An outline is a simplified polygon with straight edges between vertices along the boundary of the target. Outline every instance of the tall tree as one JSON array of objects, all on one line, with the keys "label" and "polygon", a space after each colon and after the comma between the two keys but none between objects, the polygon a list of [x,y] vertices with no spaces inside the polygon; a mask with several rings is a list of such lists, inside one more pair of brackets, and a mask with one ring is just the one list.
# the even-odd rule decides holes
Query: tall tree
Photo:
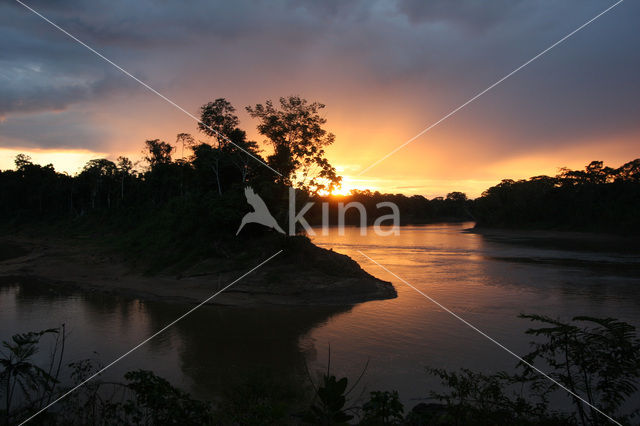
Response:
[{"label": "tall tree", "polygon": [[124,200],[124,194],[125,180],[129,175],[133,169],[133,165],[132,161],[128,158],[120,155],[117,159],[117,169],[121,179],[121,200]]},{"label": "tall tree", "polygon": [[235,109],[230,102],[223,98],[219,98],[214,101],[207,103],[201,107],[201,120],[198,124],[198,128],[204,133],[216,139],[219,145],[227,145],[229,136],[239,125],[239,120],[235,113]]},{"label": "tall tree", "polygon": [[[215,140],[211,150],[201,146],[194,148],[194,153],[202,159],[206,158],[215,176],[219,194],[222,194],[222,181],[231,182],[238,179],[228,175],[232,174],[236,176],[234,169],[240,171],[241,183],[244,184],[247,179],[251,157],[258,158],[258,148],[255,142],[247,140],[246,132],[238,128],[239,120],[231,103],[224,98],[220,98],[201,106],[201,120],[198,126],[201,131]],[[198,161],[202,165],[204,161]]]},{"label": "tall tree", "polygon": [[636,159],[627,163],[626,163],[615,171],[616,177],[616,181],[625,182],[640,182],[640,159]]},{"label": "tall tree", "polygon": [[259,120],[258,129],[259,133],[265,136],[275,152],[268,157],[268,164],[283,175],[278,180],[287,185],[291,185],[312,192],[317,192],[323,189],[330,191],[340,184],[341,179],[325,157],[325,148],[335,142],[335,136],[323,128],[327,120],[319,114],[325,105],[317,102],[309,103],[304,99],[297,96],[279,98],[279,106],[275,106],[271,100],[246,108],[250,115]]},{"label": "tall tree", "polygon": [[32,161],[31,157],[25,154],[20,153],[16,155],[14,162],[16,166],[16,169],[19,170],[24,169],[25,167],[33,164]]},{"label": "tall tree", "polygon": [[79,177],[87,179],[90,183],[91,187],[91,207],[96,209],[97,201],[104,198],[109,209],[111,206],[111,183],[117,173],[117,168],[116,164],[109,160],[105,159],[91,159],[84,167]]},{"label": "tall tree", "polygon": [[179,133],[176,138],[176,145],[181,145],[181,160],[184,160],[184,152],[185,148],[191,148],[194,146],[195,142],[194,138],[188,133]]},{"label": "tall tree", "polygon": [[167,164],[171,162],[171,155],[174,149],[174,147],[167,143],[158,139],[153,140],[149,140],[145,141],[146,153],[145,159],[150,165],[152,169],[157,166],[163,164]]}]

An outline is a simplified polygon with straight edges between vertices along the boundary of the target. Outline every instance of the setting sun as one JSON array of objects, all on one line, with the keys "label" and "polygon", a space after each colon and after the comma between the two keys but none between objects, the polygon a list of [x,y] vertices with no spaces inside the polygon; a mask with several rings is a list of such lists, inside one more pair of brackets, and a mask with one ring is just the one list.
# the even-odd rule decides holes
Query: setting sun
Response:
[{"label": "setting sun", "polygon": [[353,189],[349,189],[349,188],[343,185],[331,191],[331,195],[338,196],[345,196],[350,194]]},{"label": "setting sun", "polygon": [[345,196],[350,194],[353,189],[349,189],[346,187],[341,186],[337,188],[335,188],[330,192],[326,190],[321,190],[317,193],[321,196],[326,196],[330,195],[335,196]]}]

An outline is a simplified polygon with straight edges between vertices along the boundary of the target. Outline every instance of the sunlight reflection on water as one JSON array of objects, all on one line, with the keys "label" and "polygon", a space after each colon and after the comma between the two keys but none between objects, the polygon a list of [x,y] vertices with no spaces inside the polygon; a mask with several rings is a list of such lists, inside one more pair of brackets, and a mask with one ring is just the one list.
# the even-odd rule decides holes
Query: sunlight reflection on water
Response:
[{"label": "sunlight reflection on water", "polygon": [[424,374],[424,367],[453,368],[465,367],[490,372],[512,369],[516,362],[514,358],[358,253],[362,252],[478,327],[517,353],[526,354],[530,337],[523,333],[530,324],[516,317],[521,313],[535,313],[564,318],[580,315],[613,316],[640,325],[640,304],[638,258],[627,254],[549,247],[533,247],[504,235],[497,240],[472,232],[462,232],[474,224],[438,224],[423,226],[403,227],[399,236],[380,237],[371,232],[363,237],[353,227],[340,237],[335,230],[330,235],[313,237],[314,243],[350,256],[359,262],[365,270],[382,279],[392,281],[398,292],[398,299],[356,305],[352,311],[332,317],[327,324],[314,330],[306,337],[314,342],[318,352],[313,364],[317,369],[326,364],[328,344],[332,349],[331,361],[337,373],[356,378],[367,358],[371,361],[364,381],[368,389],[397,389],[406,402],[425,397],[427,387],[436,384]]},{"label": "sunlight reflection on water", "polygon": [[[356,229],[348,229],[342,237],[335,231],[312,238],[316,244],[351,256],[371,274],[393,282],[398,292],[397,299],[367,302],[351,307],[278,307],[244,308],[205,306],[115,366],[105,377],[121,379],[124,372],[136,368],[150,369],[202,397],[211,396],[241,374],[268,369],[280,374],[302,368],[305,357],[312,370],[326,368],[329,343],[332,351],[332,371],[356,378],[369,358],[370,364],[363,381],[367,390],[398,390],[404,402],[411,406],[437,384],[424,373],[424,366],[455,369],[465,367],[490,372],[513,368],[515,359],[359,254],[360,250],[516,352],[527,353],[529,337],[522,333],[530,324],[516,317],[521,313],[536,313],[565,318],[577,315],[612,316],[640,326],[640,262],[635,252],[591,249],[582,243],[570,244],[552,239],[553,235],[535,240],[508,233],[487,236],[463,231],[473,224],[440,224],[403,227],[399,236],[379,237],[372,232],[362,237]],[[43,329],[66,323],[69,332],[67,360],[98,356],[104,363],[114,359],[186,311],[185,305],[146,302],[101,294],[79,294],[41,285],[23,285],[18,281],[0,286],[0,340],[5,340],[15,333]]]}]

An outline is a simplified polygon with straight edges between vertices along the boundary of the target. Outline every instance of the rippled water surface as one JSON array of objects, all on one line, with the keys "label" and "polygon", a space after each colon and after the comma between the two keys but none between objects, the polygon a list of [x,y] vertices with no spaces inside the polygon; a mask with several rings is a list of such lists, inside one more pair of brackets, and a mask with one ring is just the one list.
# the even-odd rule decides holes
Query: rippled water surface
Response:
[{"label": "rippled water surface", "polygon": [[[326,366],[328,348],[330,344],[332,371],[355,378],[369,359],[363,383],[368,390],[395,388],[409,405],[426,395],[427,388],[435,384],[423,373],[426,365],[443,368],[467,367],[488,372],[512,368],[515,359],[410,287],[360,255],[359,250],[517,353],[527,353],[529,337],[522,333],[530,324],[516,317],[521,313],[535,313],[566,318],[577,315],[612,316],[640,326],[640,261],[633,249],[611,240],[578,236],[567,239],[551,233],[497,233],[487,236],[465,231],[471,224],[442,224],[401,228],[400,236],[378,237],[371,230],[363,237],[356,228],[313,237],[315,244],[352,256],[370,273],[382,279],[392,281],[398,292],[397,299],[364,303],[353,307],[300,307],[240,308],[205,306],[115,366],[110,375],[114,377],[134,368],[150,369],[200,396],[208,396],[242,373],[268,369],[281,373],[303,367],[305,358],[312,370]],[[65,322],[69,333],[66,355],[69,360],[93,357],[109,362],[183,313],[188,306],[152,303],[105,295],[65,292],[18,278],[4,281],[0,289],[0,339],[7,339],[12,333],[49,328]]]},{"label": "rippled water surface", "polygon": [[[354,307],[351,311],[333,316],[326,324],[314,329],[310,335],[318,349],[331,345],[334,368],[354,376],[365,362],[370,359],[365,381],[369,389],[398,389],[405,401],[424,397],[428,386],[436,385],[423,373],[426,365],[441,368],[467,367],[488,372],[512,368],[516,362],[513,357],[416,291],[364,257],[362,252],[445,307],[454,312],[518,354],[526,354],[530,337],[524,334],[530,323],[516,317],[521,313],[535,313],[564,318],[580,315],[612,316],[640,326],[640,259],[629,241],[622,245],[615,239],[570,234],[494,232],[489,237],[466,231],[473,224],[438,224],[403,228],[398,236],[378,237],[371,230],[363,237],[357,229],[348,229],[342,237],[335,229],[327,236],[313,237],[316,244],[351,256],[373,275],[392,282],[398,291],[398,299],[370,302]],[[318,365],[326,362],[325,352],[319,349]]]}]

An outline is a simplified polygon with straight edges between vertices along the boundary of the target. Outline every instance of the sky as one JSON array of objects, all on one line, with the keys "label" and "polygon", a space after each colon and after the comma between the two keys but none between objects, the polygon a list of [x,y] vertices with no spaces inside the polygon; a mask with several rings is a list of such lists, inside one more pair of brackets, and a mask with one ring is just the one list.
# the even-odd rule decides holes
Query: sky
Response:
[{"label": "sky", "polygon": [[[613,4],[603,0],[429,0],[326,0],[265,0],[222,2],[202,0],[56,0],[23,0],[27,4],[194,115],[205,102],[224,96],[237,108],[242,126],[256,142],[264,142],[243,107],[293,94],[325,104],[326,128],[336,135],[336,143],[328,149],[328,158],[344,177],[344,187],[435,197],[457,190],[475,196],[504,178],[518,179],[543,174],[554,174],[562,167],[579,168],[596,159],[615,167],[640,156],[640,55],[640,1],[627,0],[370,170],[361,171]],[[57,170],[76,173],[88,159],[124,155],[140,158],[144,140],[157,138],[173,142],[177,133],[188,132],[202,138],[195,121],[13,0],[0,0],[0,169],[12,168],[16,153],[27,153],[38,163],[53,163]]]}]

